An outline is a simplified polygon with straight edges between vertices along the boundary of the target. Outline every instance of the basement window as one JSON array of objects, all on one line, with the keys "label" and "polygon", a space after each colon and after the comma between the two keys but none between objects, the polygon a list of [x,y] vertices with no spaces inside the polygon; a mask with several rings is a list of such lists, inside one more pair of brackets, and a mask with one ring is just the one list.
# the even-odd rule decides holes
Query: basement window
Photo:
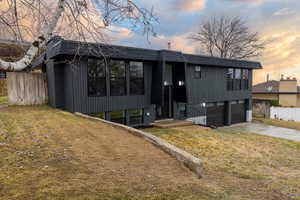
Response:
[{"label": "basement window", "polygon": [[142,109],[139,109],[135,110],[130,110],[128,111],[129,115],[130,126],[131,125],[138,125],[143,124],[143,111]]},{"label": "basement window", "polygon": [[114,112],[110,112],[110,121],[121,124],[126,124],[126,118],[125,111],[112,111]]},{"label": "basement window", "polygon": [[101,113],[97,113],[89,114],[93,117],[100,118],[101,119],[105,119],[105,112],[99,112]]}]

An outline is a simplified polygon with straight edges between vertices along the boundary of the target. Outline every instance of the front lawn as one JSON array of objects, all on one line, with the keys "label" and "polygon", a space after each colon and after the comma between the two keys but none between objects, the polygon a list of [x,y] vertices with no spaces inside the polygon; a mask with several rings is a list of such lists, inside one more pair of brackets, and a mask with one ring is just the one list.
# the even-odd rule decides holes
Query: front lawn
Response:
[{"label": "front lawn", "polygon": [[207,186],[203,185],[195,175],[175,159],[148,142],[125,131],[102,123],[81,118],[69,113],[43,106],[23,107],[14,106],[10,107],[0,108],[0,200],[7,200],[201,200],[218,199],[222,198]]},{"label": "front lawn", "polygon": [[223,199],[247,199],[251,200],[256,199],[274,199],[283,200],[300,199],[300,143],[270,137],[223,129],[217,130],[204,129],[197,126],[172,129],[165,129],[151,128],[146,130],[189,152],[203,160],[205,169],[205,176],[200,182],[216,192],[216,194],[223,195]]},{"label": "front lawn", "polygon": [[286,128],[288,128],[295,129],[300,131],[300,122],[292,121],[279,120],[273,119],[257,118],[253,119],[258,122],[263,123],[270,125]]}]

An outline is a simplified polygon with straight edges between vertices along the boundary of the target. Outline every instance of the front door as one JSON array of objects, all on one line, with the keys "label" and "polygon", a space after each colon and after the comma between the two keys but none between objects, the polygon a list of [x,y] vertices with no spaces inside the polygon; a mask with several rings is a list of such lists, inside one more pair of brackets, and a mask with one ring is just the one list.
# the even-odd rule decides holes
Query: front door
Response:
[{"label": "front door", "polygon": [[164,105],[162,107],[162,112],[163,118],[173,118],[173,86],[169,85],[165,86],[164,87]]}]

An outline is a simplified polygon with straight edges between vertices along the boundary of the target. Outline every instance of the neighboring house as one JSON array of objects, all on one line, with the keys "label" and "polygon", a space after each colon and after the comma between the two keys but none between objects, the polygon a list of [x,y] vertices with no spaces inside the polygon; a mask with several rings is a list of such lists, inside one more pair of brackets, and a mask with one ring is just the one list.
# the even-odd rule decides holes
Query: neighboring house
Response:
[{"label": "neighboring house", "polygon": [[[23,56],[25,50],[29,47],[30,43],[24,42],[20,42],[12,40],[1,40],[0,38],[0,58],[5,60],[8,61],[14,61],[18,59]],[[1,71],[0,69],[0,79],[6,79],[7,76],[5,71]]]},{"label": "neighboring house", "polygon": [[291,78],[283,79],[283,77],[280,81],[272,80],[262,83],[253,86],[253,99],[256,100],[273,100],[278,101],[279,105],[285,106],[289,106],[300,107],[300,88],[297,84],[297,80],[296,78],[290,79]]},{"label": "neighboring house", "polygon": [[[158,119],[188,119],[197,124],[220,126],[243,122],[251,120],[252,92],[252,70],[262,68],[261,63],[255,62],[226,59],[188,54],[167,50],[155,50],[118,46],[105,46],[101,44],[86,44],[56,38],[49,42],[46,53],[35,62],[35,66],[42,65],[47,74],[48,79],[49,101],[50,106],[73,112],[79,112],[94,115],[116,122],[134,126],[148,125]],[[101,49],[104,59],[89,48],[92,45]],[[78,44],[85,45],[78,49]]]}]

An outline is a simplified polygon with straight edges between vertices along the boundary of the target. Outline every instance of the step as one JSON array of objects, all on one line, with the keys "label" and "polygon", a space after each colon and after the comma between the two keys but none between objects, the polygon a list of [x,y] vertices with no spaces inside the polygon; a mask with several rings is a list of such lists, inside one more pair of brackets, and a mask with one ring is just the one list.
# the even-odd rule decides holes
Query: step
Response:
[{"label": "step", "polygon": [[189,126],[193,125],[193,122],[192,121],[182,120],[176,120],[170,119],[172,120],[167,119],[169,120],[163,120],[155,121],[154,123],[150,124],[155,127],[162,128],[169,128],[178,127]]}]

